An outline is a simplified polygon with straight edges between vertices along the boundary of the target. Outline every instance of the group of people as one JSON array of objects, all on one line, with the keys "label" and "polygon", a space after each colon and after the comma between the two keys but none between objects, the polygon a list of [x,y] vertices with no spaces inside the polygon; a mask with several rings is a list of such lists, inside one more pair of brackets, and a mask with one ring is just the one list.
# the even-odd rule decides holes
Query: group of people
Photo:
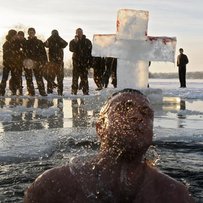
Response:
[{"label": "group of people", "polygon": [[9,30],[6,37],[6,41],[3,45],[3,69],[2,78],[0,86],[0,95],[4,97],[7,82],[9,77],[9,72],[11,75],[9,82],[9,88],[12,95],[23,94],[22,76],[23,70],[25,75],[28,95],[33,96],[35,95],[35,89],[33,81],[33,74],[35,77],[40,96],[46,96],[50,91],[50,85],[51,81],[47,80],[47,93],[46,93],[44,81],[45,64],[48,64],[48,59],[45,47],[49,47],[49,54],[48,52],[49,59],[49,63],[54,64],[58,67],[57,75],[58,85],[58,94],[62,96],[63,88],[63,49],[69,44],[60,37],[57,30],[53,30],[51,36],[44,42],[37,38],[35,29],[31,27],[28,30],[28,39],[25,38],[23,30],[18,32],[13,29]]},{"label": "group of people", "polygon": [[[0,85],[0,96],[5,96],[6,85],[9,78],[9,73],[11,76],[9,82],[9,88],[12,95],[23,95],[23,87],[22,74],[24,71],[26,82],[28,95],[33,96],[35,95],[35,89],[33,81],[33,74],[36,80],[37,86],[40,96],[45,96],[52,93],[55,87],[58,91],[58,95],[63,95],[64,65],[64,48],[66,48],[68,44],[59,34],[58,30],[52,30],[51,35],[45,42],[37,38],[35,29],[31,27],[28,30],[28,38],[26,39],[23,31],[18,32],[13,29],[9,30],[4,44],[3,45],[3,68],[2,79]],[[84,95],[89,94],[88,73],[89,68],[94,68],[94,80],[98,90],[108,86],[109,77],[112,76],[112,83],[115,88],[117,86],[116,75],[117,59],[112,58],[92,57],[91,53],[92,49],[92,43],[83,33],[83,29],[77,28],[75,38],[69,42],[69,50],[73,52],[72,57],[73,70],[72,71],[72,80],[71,93],[75,95],[81,89]],[[45,88],[44,79],[47,81],[47,89]],[[48,55],[47,57],[46,47],[48,50]],[[56,79],[58,83],[54,83]]]}]

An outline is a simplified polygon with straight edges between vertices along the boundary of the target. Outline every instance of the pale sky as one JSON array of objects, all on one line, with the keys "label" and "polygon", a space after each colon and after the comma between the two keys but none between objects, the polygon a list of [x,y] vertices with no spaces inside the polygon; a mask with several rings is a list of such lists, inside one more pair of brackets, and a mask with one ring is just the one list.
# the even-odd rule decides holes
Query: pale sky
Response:
[{"label": "pale sky", "polygon": [[[203,11],[203,0],[185,0],[183,1],[171,0],[89,0],[19,0],[0,0],[0,30],[1,46],[9,29],[18,27],[22,27],[27,30],[28,27],[33,27],[36,29],[37,35],[40,39],[44,40],[50,36],[51,30],[56,29],[58,30],[60,35],[68,42],[75,36],[75,29],[79,27],[83,28],[84,33],[91,41],[94,34],[114,34],[116,31],[116,23],[117,11],[123,8],[139,10],[145,10],[149,11],[148,35],[153,36],[160,36],[177,37],[176,57],[177,57],[179,47],[183,48],[188,57],[190,62],[187,67],[188,72],[197,71],[203,71]],[[150,68],[150,72],[177,72],[176,64],[161,62],[153,62]],[[71,57],[68,47],[64,51],[67,59]]]}]

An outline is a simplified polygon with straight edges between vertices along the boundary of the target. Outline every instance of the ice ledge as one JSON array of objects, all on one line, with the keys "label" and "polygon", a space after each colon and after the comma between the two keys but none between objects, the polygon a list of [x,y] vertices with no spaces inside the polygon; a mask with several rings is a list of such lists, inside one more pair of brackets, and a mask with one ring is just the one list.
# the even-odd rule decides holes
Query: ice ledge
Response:
[{"label": "ice ledge", "polygon": [[[135,88],[138,90],[148,97],[148,98],[152,104],[159,104],[163,103],[163,98],[162,89],[148,88]],[[113,89],[104,89],[100,91],[100,94],[102,98],[105,98],[110,96],[114,93],[119,91],[123,89],[124,88],[119,89],[121,88],[115,88]]]}]

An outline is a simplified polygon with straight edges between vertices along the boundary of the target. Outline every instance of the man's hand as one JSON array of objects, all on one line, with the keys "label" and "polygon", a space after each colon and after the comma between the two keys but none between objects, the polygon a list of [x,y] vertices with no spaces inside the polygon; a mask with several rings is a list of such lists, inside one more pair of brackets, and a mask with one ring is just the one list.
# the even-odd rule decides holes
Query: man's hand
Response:
[{"label": "man's hand", "polygon": [[79,39],[77,35],[76,34],[74,40],[76,43],[80,40]]}]

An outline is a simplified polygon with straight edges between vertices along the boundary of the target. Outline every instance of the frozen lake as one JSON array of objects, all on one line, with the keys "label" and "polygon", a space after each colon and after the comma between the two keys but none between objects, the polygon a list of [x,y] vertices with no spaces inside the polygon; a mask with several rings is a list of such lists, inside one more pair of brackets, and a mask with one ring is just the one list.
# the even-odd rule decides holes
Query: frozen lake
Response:
[{"label": "frozen lake", "polygon": [[[70,96],[70,78],[65,78],[65,86],[64,97],[60,97],[51,95],[47,97],[12,97],[8,95],[0,98],[0,185],[0,202],[22,202],[23,192],[28,185],[40,174],[45,170],[49,168],[67,163],[70,157],[76,155],[94,153],[98,150],[99,145],[95,130],[95,123],[100,108],[113,89],[110,84],[108,89],[97,92],[94,90],[96,87],[90,78],[90,96],[84,96],[81,94],[74,96]],[[189,80],[187,89],[180,89],[178,80],[150,79],[150,88],[160,88],[162,91],[162,103],[153,101],[153,107],[155,112],[154,129],[154,139],[153,143],[155,151],[160,155],[157,167],[173,177],[185,183],[198,203],[203,201],[203,134],[203,80]]]}]

